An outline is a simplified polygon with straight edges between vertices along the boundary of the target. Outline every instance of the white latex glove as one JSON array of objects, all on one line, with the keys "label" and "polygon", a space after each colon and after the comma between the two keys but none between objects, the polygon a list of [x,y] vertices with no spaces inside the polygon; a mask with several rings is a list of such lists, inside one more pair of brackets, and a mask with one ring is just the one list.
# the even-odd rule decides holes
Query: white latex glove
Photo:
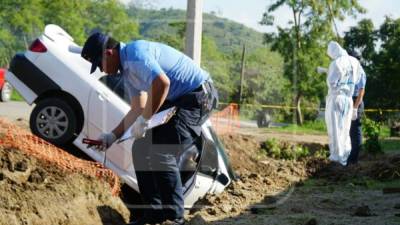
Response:
[{"label": "white latex glove", "polygon": [[102,133],[98,139],[96,139],[102,141],[103,145],[101,146],[97,146],[97,149],[101,151],[105,151],[116,141],[116,137],[114,133],[110,132],[111,133]]},{"label": "white latex glove", "polygon": [[357,116],[358,112],[357,108],[354,108],[352,114],[352,119],[353,121],[357,119],[358,115]]},{"label": "white latex glove", "polygon": [[132,127],[132,131],[131,131],[133,135],[136,139],[143,138],[145,137],[145,133],[147,129],[149,124],[149,120],[145,119],[141,114],[136,120],[133,125]]},{"label": "white latex glove", "polygon": [[319,74],[323,74],[328,72],[328,69],[323,67],[319,67],[321,66],[317,67],[317,73]]}]

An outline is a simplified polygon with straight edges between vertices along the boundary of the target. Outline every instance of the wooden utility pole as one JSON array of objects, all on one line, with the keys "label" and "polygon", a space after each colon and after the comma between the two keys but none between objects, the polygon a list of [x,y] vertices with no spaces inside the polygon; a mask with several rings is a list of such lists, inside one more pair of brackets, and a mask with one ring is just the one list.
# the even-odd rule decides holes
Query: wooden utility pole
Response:
[{"label": "wooden utility pole", "polygon": [[202,22],[203,4],[203,0],[187,0],[187,12],[186,35],[186,40],[185,53],[195,61],[199,66],[201,62],[201,54],[202,32]]},{"label": "wooden utility pole", "polygon": [[244,82],[245,66],[245,61],[246,47],[244,43],[243,46],[242,56],[241,63],[241,69],[240,82],[239,99],[239,104],[241,104],[243,100],[243,86]]}]

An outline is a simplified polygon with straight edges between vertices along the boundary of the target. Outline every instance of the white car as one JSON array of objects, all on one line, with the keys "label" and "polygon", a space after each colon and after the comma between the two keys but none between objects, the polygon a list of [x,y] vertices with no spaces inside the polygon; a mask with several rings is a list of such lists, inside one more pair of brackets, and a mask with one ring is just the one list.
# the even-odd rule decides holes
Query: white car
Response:
[{"label": "white car", "polygon": [[[103,132],[109,132],[117,125],[128,111],[130,106],[123,98],[123,86],[119,80],[119,76],[105,76],[97,70],[94,74],[89,74],[91,64],[80,56],[80,47],[74,42],[72,37],[57,25],[47,25],[42,35],[32,43],[29,49],[23,53],[16,54],[12,60],[6,78],[22,96],[28,104],[36,104],[30,116],[30,128],[34,134],[54,144],[61,146],[71,142],[96,161],[103,163],[117,174],[128,185],[139,193],[132,160],[131,140],[112,145],[106,154],[89,148],[81,142],[83,138],[96,138]],[[227,157],[221,144],[212,128],[211,124],[208,120],[202,127],[202,138],[179,157],[179,166],[182,172],[182,182],[184,187],[185,207],[190,208],[200,198],[209,193],[220,193],[230,183],[234,176]]]}]

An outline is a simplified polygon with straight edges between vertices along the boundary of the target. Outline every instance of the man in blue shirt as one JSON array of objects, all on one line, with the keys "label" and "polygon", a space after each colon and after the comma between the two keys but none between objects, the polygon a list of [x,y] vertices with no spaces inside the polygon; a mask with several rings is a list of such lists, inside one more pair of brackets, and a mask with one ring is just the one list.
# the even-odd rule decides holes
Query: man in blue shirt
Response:
[{"label": "man in blue shirt", "polygon": [[[125,82],[125,87],[131,99],[131,109],[116,128],[111,133],[104,133],[100,137],[106,149],[122,135],[126,129],[133,124],[132,132],[136,139],[132,147],[132,156],[139,188],[143,201],[146,206],[144,217],[130,224],[137,225],[159,223],[169,220],[176,224],[184,224],[183,214],[184,208],[182,184],[176,158],[188,147],[192,145],[201,133],[201,126],[209,116],[212,110],[217,105],[217,94],[208,73],[195,64],[190,58],[173,48],[163,44],[141,40],[135,41],[128,44],[121,43],[108,36],[101,33],[95,33],[89,37],[85,43],[81,53],[82,57],[92,63],[91,74],[98,68],[108,74],[115,74],[120,71]],[[176,105],[177,113],[165,124],[150,130],[146,130],[150,119],[156,112]]]},{"label": "man in blue shirt", "polygon": [[[364,97],[365,91],[366,79],[366,75],[363,69],[361,69],[361,77],[359,82],[355,84],[353,96],[353,106],[354,106],[351,125],[350,134],[352,149],[349,156],[347,160],[347,165],[354,164],[358,163],[358,158],[359,152],[362,146],[362,128],[361,117],[364,110],[363,95]],[[349,54],[359,60],[358,53],[352,52]]]}]

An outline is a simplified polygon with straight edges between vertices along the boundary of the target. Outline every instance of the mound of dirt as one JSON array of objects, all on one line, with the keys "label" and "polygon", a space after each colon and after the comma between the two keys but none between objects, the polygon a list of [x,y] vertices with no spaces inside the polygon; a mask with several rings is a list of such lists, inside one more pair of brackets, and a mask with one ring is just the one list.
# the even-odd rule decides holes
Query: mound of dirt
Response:
[{"label": "mound of dirt", "polygon": [[360,177],[367,177],[378,180],[383,181],[388,181],[398,179],[400,178],[400,155],[382,155],[360,161],[357,165],[351,165],[347,167],[344,167],[336,163],[329,163],[321,166],[321,162],[313,162],[314,164],[308,166],[309,170],[313,169],[314,170],[311,174],[318,178],[323,178],[332,181],[341,181],[355,178]]},{"label": "mound of dirt", "polygon": [[331,163],[326,159],[318,157],[307,157],[299,161],[276,160],[268,157],[262,152],[260,143],[252,136],[236,134],[237,135],[224,135],[220,137],[225,146],[235,172],[239,175],[239,180],[235,181],[222,193],[218,195],[209,195],[199,201],[191,211],[188,218],[190,225],[199,225],[208,224],[213,221],[222,221],[227,218],[233,218],[245,214],[257,214],[260,208],[274,209],[280,204],[288,199],[296,186],[302,186],[304,181],[312,177],[319,178],[323,178],[333,182],[341,181],[361,176],[367,176],[376,179],[397,179],[399,174],[400,156],[383,156],[372,160],[362,161],[356,166],[344,167],[335,163]]},{"label": "mound of dirt", "polygon": [[15,225],[19,224],[32,225],[43,225],[66,224],[71,225],[94,224],[124,224],[129,218],[129,212],[119,197],[113,197],[108,184],[101,182],[95,178],[86,176],[80,174],[63,171],[52,165],[44,163],[16,149],[5,149],[0,146],[0,225]]},{"label": "mound of dirt", "polygon": [[290,161],[278,160],[270,158],[261,152],[260,143],[250,136],[236,134],[238,135],[224,135],[220,137],[224,144],[231,161],[233,168],[240,178],[233,182],[224,192],[218,195],[209,195],[199,201],[191,212],[189,218],[192,219],[189,224],[200,224],[201,218],[207,221],[212,221],[227,217],[236,216],[246,211],[253,210],[248,206],[261,203],[272,206],[280,200],[275,194],[281,193],[281,197],[284,198],[285,192],[289,190],[291,186],[307,177],[308,173],[306,167],[307,163],[304,161]]},{"label": "mound of dirt", "polygon": [[386,157],[382,160],[373,164],[373,166],[369,167],[368,174],[370,177],[381,180],[389,180],[400,179],[400,155],[395,155],[390,157]]},{"label": "mound of dirt", "polygon": [[251,171],[256,172],[262,170],[262,168],[259,168],[257,165],[261,156],[259,149],[260,149],[260,143],[251,136],[245,135],[234,135],[228,134],[230,135],[224,135],[220,136],[221,141],[224,143],[226,152],[228,155],[233,167],[235,171],[240,172],[249,172]]}]

